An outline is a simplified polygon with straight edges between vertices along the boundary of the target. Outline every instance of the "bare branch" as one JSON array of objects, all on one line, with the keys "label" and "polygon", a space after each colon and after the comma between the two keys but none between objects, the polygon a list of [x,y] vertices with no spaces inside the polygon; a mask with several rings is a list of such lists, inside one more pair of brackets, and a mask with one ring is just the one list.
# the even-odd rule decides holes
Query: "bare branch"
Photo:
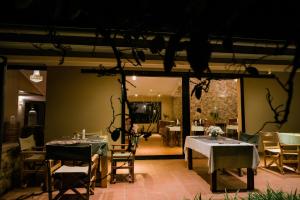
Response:
[{"label": "bare branch", "polygon": [[[280,129],[283,125],[284,124],[288,121],[288,117],[290,112],[290,106],[292,101],[294,85],[294,79],[296,75],[296,72],[298,68],[296,65],[294,65],[291,72],[290,73],[289,78],[287,82],[287,87],[284,87],[284,86],[277,76],[276,80],[287,93],[287,98],[285,106],[282,104],[279,105],[275,107],[272,104],[273,99],[271,95],[270,91],[267,87],[267,92],[266,96],[269,106],[272,111],[273,112],[275,121],[271,121],[265,122],[262,126],[257,132],[257,133],[262,130],[263,130],[266,125],[271,123],[278,124],[278,128]],[[282,107],[284,106],[284,109],[279,111],[277,110]],[[283,112],[283,116],[281,115]]]},{"label": "bare branch", "polygon": [[280,80],[276,75],[275,77],[276,81],[277,81],[284,91],[288,92],[288,89],[286,87]]},{"label": "bare branch", "polygon": [[132,83],[130,81],[126,80],[127,84],[128,83],[135,88],[137,87]]},{"label": "bare branch", "polygon": [[110,99],[110,103],[112,111],[112,120],[109,125],[107,129],[108,132],[111,133],[114,131],[112,130],[111,129],[115,121],[115,112],[112,100],[113,95],[112,97],[111,95]]}]

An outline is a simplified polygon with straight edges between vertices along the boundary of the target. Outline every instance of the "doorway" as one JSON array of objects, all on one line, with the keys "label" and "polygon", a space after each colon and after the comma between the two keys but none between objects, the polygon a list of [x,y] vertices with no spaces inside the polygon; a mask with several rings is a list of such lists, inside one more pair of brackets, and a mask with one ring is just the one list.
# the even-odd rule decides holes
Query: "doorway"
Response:
[{"label": "doorway", "polygon": [[127,76],[126,81],[131,83],[127,85],[127,96],[130,103],[135,106],[135,116],[152,116],[153,112],[157,114],[155,119],[149,117],[148,119],[144,118],[133,119],[134,124],[138,126],[138,132],[142,129],[151,132],[151,136],[145,140],[142,136],[140,139],[138,148],[136,154],[138,156],[172,156],[176,155],[178,156],[183,154],[181,124],[182,120],[182,79],[177,77],[157,77],[135,76]]}]

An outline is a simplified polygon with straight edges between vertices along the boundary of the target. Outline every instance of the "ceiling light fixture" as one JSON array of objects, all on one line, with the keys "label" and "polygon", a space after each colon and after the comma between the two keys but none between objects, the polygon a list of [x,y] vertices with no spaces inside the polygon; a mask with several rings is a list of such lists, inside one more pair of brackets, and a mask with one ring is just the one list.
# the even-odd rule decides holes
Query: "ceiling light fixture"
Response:
[{"label": "ceiling light fixture", "polygon": [[38,70],[34,70],[32,75],[30,75],[30,80],[33,82],[37,83],[43,81],[43,76],[40,75],[40,71]]},{"label": "ceiling light fixture", "polygon": [[133,79],[135,81],[137,78],[134,74],[132,77],[132,81]]}]

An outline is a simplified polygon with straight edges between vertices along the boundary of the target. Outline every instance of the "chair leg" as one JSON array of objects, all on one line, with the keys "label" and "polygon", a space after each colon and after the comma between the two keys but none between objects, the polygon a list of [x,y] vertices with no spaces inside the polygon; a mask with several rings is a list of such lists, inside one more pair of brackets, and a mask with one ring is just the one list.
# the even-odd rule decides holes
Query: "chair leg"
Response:
[{"label": "chair leg", "polygon": [[115,178],[116,174],[116,161],[111,161],[111,176],[110,183],[112,184],[116,183],[116,176]]},{"label": "chair leg", "polygon": [[266,162],[266,153],[264,151],[264,166],[267,167]]},{"label": "chair leg", "polygon": [[90,184],[88,184],[86,190],[86,196],[87,200],[89,200],[90,192]]},{"label": "chair leg", "polygon": [[278,160],[279,160],[278,167],[282,175],[283,173],[284,175],[283,164],[283,158],[280,154]]},{"label": "chair leg", "polygon": [[131,178],[129,181],[131,183],[135,182],[134,181],[134,161],[132,160],[133,161],[129,161],[130,169],[129,170],[129,174]]},{"label": "chair leg", "polygon": [[238,168],[238,173],[241,178],[243,176],[243,172],[241,168]]}]

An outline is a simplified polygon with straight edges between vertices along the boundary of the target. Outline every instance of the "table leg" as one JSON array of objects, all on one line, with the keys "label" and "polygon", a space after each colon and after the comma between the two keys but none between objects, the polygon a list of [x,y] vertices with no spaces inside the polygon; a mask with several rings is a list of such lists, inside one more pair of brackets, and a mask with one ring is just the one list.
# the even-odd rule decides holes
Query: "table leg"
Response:
[{"label": "table leg", "polygon": [[189,170],[193,169],[192,160],[192,149],[190,148],[188,148],[188,169],[191,169]]},{"label": "table leg", "polygon": [[298,153],[298,161],[297,168],[296,172],[299,173],[300,173],[300,146],[297,147]]},{"label": "table leg", "polygon": [[105,188],[107,187],[107,182],[108,166],[108,162],[107,157],[108,156],[104,155],[100,157],[101,170],[100,187]]},{"label": "table leg", "polygon": [[217,170],[214,170],[212,174],[211,175],[211,187],[210,188],[212,192],[217,192]]},{"label": "table leg", "polygon": [[238,168],[238,173],[241,178],[243,175],[243,173],[242,168]]},{"label": "table leg", "polygon": [[254,172],[252,168],[247,168],[247,190],[254,190]]}]

